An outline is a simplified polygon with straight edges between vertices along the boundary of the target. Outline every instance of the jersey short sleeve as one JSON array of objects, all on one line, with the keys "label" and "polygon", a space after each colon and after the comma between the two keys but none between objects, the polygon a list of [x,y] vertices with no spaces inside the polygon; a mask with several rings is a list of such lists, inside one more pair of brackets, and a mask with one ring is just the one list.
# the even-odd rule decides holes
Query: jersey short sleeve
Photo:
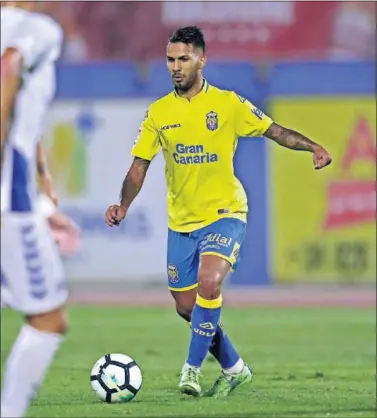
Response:
[{"label": "jersey short sleeve", "polygon": [[29,69],[34,67],[43,62],[55,62],[59,57],[61,52],[63,39],[63,32],[60,26],[53,20],[46,16],[37,14],[33,14],[24,18],[7,39],[7,48],[14,48],[19,51],[23,58],[23,64],[25,68]]},{"label": "jersey short sleeve", "polygon": [[266,115],[249,101],[238,95],[234,93],[233,101],[235,109],[236,132],[239,137],[254,137],[263,136],[266,131],[270,126],[273,122],[271,118]]},{"label": "jersey short sleeve", "polygon": [[149,108],[141,125],[139,129],[138,135],[134,143],[131,153],[133,156],[141,158],[150,161],[156,156],[160,149],[159,137],[159,133],[154,121],[152,113],[151,108]]}]

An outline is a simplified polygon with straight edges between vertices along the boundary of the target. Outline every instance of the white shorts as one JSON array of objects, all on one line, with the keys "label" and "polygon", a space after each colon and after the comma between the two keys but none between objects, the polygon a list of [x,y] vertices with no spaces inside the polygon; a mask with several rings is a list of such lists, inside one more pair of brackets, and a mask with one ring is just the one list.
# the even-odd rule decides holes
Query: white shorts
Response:
[{"label": "white shorts", "polygon": [[52,311],[64,305],[67,301],[68,293],[65,275],[59,252],[50,230],[48,222],[42,214],[9,213],[2,215],[1,224],[1,287],[2,305],[6,305],[27,315],[40,314]]}]

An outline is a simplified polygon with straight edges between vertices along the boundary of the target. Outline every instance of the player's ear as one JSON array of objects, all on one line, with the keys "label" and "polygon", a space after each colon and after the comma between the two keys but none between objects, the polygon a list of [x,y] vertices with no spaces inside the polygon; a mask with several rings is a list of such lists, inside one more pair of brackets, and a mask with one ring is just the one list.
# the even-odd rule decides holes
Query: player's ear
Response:
[{"label": "player's ear", "polygon": [[206,63],[206,56],[203,54],[202,54],[199,59],[199,68],[202,69],[205,67]]}]

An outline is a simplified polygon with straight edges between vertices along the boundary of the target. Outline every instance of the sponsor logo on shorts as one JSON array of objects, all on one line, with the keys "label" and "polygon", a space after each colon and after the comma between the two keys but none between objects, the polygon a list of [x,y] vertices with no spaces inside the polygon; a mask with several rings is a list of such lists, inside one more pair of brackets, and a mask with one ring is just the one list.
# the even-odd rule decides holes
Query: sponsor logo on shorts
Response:
[{"label": "sponsor logo on shorts", "polygon": [[202,243],[202,247],[217,249],[219,249],[222,247],[228,248],[232,245],[233,241],[233,239],[223,235],[224,234],[218,233],[211,233],[213,234],[208,234],[205,238]]},{"label": "sponsor logo on shorts", "polygon": [[169,281],[172,283],[177,283],[179,279],[178,271],[175,265],[169,264],[168,267],[168,273]]}]

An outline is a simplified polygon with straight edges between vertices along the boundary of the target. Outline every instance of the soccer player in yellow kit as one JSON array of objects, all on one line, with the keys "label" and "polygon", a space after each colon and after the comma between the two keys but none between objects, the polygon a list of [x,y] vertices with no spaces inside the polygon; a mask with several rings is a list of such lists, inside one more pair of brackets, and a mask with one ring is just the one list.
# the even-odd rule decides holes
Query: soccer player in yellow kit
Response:
[{"label": "soccer player in yellow kit", "polygon": [[134,160],[124,180],[121,192],[120,204],[110,206],[105,215],[109,226],[117,225],[124,219],[131,204],[141,189],[148,167],[155,156],[161,150],[165,159],[169,221],[167,267],[169,288],[175,300],[177,313],[191,324],[191,338],[188,355],[182,370],[179,385],[181,392],[195,396],[202,395],[199,378],[200,368],[209,351],[221,365],[222,372],[206,396],[225,397],[237,387],[251,381],[252,372],[234,348],[220,321],[222,301],[221,289],[223,281],[230,269],[235,269],[239,261],[239,253],[245,232],[248,207],[245,191],[234,173],[233,159],[239,137],[258,137],[265,136],[288,148],[312,152],[315,169],[323,168],[331,162],[331,157],[325,149],[299,133],[276,124],[250,102],[231,91],[222,90],[210,85],[201,75],[206,62],[205,43],[202,31],[195,26],[179,29],[170,37],[167,47],[167,65],[175,87],[171,93],[156,101],[149,107],[132,150]]}]

